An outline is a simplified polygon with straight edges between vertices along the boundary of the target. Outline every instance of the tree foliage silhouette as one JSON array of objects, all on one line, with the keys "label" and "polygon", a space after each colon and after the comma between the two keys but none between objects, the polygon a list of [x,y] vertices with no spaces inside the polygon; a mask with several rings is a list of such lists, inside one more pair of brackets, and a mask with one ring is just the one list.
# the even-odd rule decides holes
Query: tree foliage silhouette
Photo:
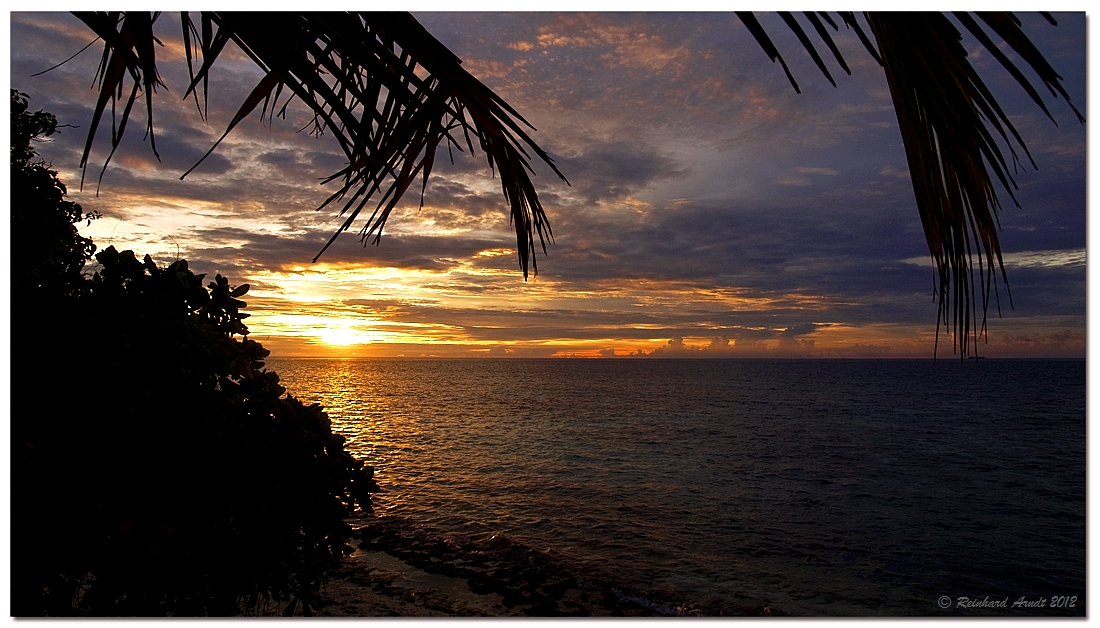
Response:
[{"label": "tree foliage silhouette", "polygon": [[85,215],[80,205],[63,199],[68,191],[55,172],[39,158],[31,146],[32,140],[49,137],[56,133],[58,124],[54,115],[44,112],[28,112],[28,95],[11,90],[11,217],[11,231],[21,237],[12,238],[12,259],[19,263],[20,272],[12,274],[12,289],[14,294],[37,301],[70,296],[82,287],[81,270],[96,248],[90,239],[80,237],[74,223],[97,218],[97,213]]},{"label": "tree foliage silhouette", "polygon": [[[226,615],[255,608],[264,600],[274,600],[290,613],[314,610],[323,575],[341,559],[350,531],[344,519],[358,505],[369,512],[373,470],[351,456],[319,405],[307,406],[286,393],[275,373],[263,369],[268,350],[247,338],[243,297],[249,286],[234,287],[220,275],[206,287],[182,259],[162,268],[149,259],[110,247],[96,255],[98,266],[90,279],[80,272],[95,246],[71,227],[83,217],[80,207],[63,200],[64,186],[35,156],[29,141],[56,129],[54,116],[26,112],[27,96],[12,91],[12,125],[13,290],[12,301],[12,615]],[[43,253],[25,248],[33,240]]]},{"label": "tree foliage silhouette", "polygon": [[[498,170],[517,234],[519,261],[526,279],[537,233],[542,247],[553,234],[530,178],[529,150],[564,179],[547,154],[523,131],[524,120],[516,111],[462,68],[460,61],[407,13],[246,13],[202,12],[197,21],[188,13],[182,13],[184,47],[191,80],[187,90],[203,115],[210,68],[231,40],[266,73],[228,125],[225,134],[262,103],[261,117],[283,114],[290,99],[298,98],[313,111],[313,130],[332,132],[349,163],[329,178],[343,183],[321,206],[342,201],[341,215],[346,217],[330,241],[349,228],[369,202],[375,208],[360,231],[362,242],[377,241],[393,207],[420,176],[422,197],[439,143],[472,149],[475,135],[491,166]],[[863,12],[864,30],[854,12],[838,12],[839,21],[854,32],[885,73],[897,115],[928,247],[936,269],[937,329],[948,324],[962,356],[985,330],[991,289],[997,290],[996,268],[1008,288],[997,231],[997,183],[1016,201],[1010,167],[1020,162],[1013,143],[1032,159],[1017,132],[968,59],[959,29],[942,13]],[[161,83],[156,69],[154,24],[160,14],[140,12],[76,13],[104,41],[99,96],[82,159],[86,168],[93,139],[106,107],[124,101],[122,113],[111,133],[114,153],[138,94],[144,94],[149,138],[154,151],[152,95]],[[1050,114],[1037,91],[993,39],[994,35],[1033,69],[1052,93],[1069,99],[1058,75],[1024,33],[1016,16],[1009,12],[954,13],[956,19],[1012,76],[1045,113]],[[827,13],[803,12],[802,17],[847,74],[851,72],[825,25],[839,32],[838,22]],[[771,60],[779,61],[796,92],[799,87],[777,48],[752,12],[736,13]],[[837,85],[822,57],[793,12],[778,13],[827,79]],[[1004,156],[996,137],[1006,143],[1011,159]],[[280,107],[279,99],[284,89],[291,93]],[[982,311],[980,327],[976,322],[978,302]]]}]

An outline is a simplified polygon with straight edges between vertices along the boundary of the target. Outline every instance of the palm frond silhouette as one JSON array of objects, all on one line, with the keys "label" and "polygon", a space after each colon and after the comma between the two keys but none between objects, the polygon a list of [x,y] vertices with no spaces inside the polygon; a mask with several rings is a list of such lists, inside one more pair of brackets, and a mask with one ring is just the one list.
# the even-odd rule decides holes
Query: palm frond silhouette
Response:
[{"label": "palm frond silhouette", "polygon": [[[515,109],[462,68],[460,60],[407,13],[250,13],[202,12],[196,17],[182,13],[184,46],[191,82],[186,91],[204,117],[209,71],[231,40],[266,73],[228,124],[222,139],[259,106],[262,117],[285,114],[287,104],[296,97],[313,111],[313,130],[331,132],[349,163],[326,180],[342,183],[318,208],[337,203],[344,219],[321,253],[371,205],[372,211],[359,232],[362,242],[378,242],[389,214],[419,177],[421,202],[439,144],[474,150],[473,136],[500,180],[516,232],[518,258],[526,280],[530,266],[537,274],[534,235],[544,250],[553,233],[530,177],[533,157],[545,162],[565,182],[565,177],[524,128],[532,128]],[[1035,165],[1019,134],[968,59],[960,31],[946,14],[865,12],[862,25],[854,12],[837,12],[839,22],[855,34],[884,71],[895,108],[928,247],[936,269],[934,292],[938,302],[937,330],[948,325],[962,357],[985,331],[991,289],[999,302],[998,277],[1009,290],[998,235],[998,183],[1018,207],[1012,170],[1021,162],[1016,147]],[[80,166],[86,169],[95,134],[108,104],[122,104],[122,114],[112,117],[112,156],[139,94],[144,94],[148,133],[154,154],[152,95],[161,83],[156,70],[154,25],[160,14],[143,12],[76,13],[105,43],[98,74],[99,94]],[[1053,121],[1038,91],[993,40],[994,34],[1034,71],[1051,93],[1070,101],[1058,75],[1024,33],[1015,14],[1004,12],[953,13],[955,20],[996,59]],[[829,13],[804,12],[801,17],[845,73],[852,73],[828,31],[841,28]],[[736,13],[766,54],[780,64],[796,92],[801,90],[777,47],[753,13]],[[826,62],[793,12],[778,13],[826,78],[836,86]],[[1079,121],[1085,118],[1069,103]]]},{"label": "palm frond silhouette", "polygon": [[[1035,163],[1020,136],[967,57],[961,33],[944,13],[867,12],[862,15],[871,33],[870,38],[852,12],[838,12],[841,23],[854,32],[885,73],[900,128],[920,217],[936,272],[934,292],[938,301],[937,342],[941,325],[948,325],[961,356],[969,354],[969,341],[985,334],[991,288],[997,298],[997,270],[1011,300],[998,237],[998,213],[1001,208],[993,180],[1000,184],[1018,208],[1012,171],[1020,163],[1017,145],[1034,168]],[[1034,71],[1053,96],[1061,95],[1081,123],[1085,119],[1072,104],[1059,76],[1022,31],[1020,19],[1008,12],[955,13],[954,17],[1014,78],[1029,96],[1054,121],[1040,95],[1016,65],[999,48],[986,29],[995,34]],[[752,13],[736,13],[769,57],[779,62],[796,92],[801,89],[763,27]],[[845,72],[851,73],[822,20],[838,32],[840,26],[826,12],[802,14]],[[821,55],[792,12],[779,13],[826,78],[836,86]],[[996,138],[1004,142],[1010,155],[1007,160]],[[1049,22],[1057,23],[1049,14],[1043,14]],[[981,325],[976,311],[981,304]]]},{"label": "palm frond silhouette", "polygon": [[[204,117],[209,73],[227,44],[233,41],[265,74],[230,121],[221,139],[262,103],[261,117],[284,114],[289,101],[297,98],[312,110],[314,131],[332,133],[349,163],[324,181],[342,183],[317,209],[338,203],[344,220],[317,257],[371,204],[372,212],[359,232],[362,242],[378,241],[388,217],[403,195],[420,179],[422,198],[440,143],[474,152],[474,138],[500,180],[517,236],[519,262],[526,279],[530,267],[537,273],[534,251],[536,234],[544,251],[553,233],[530,177],[532,155],[549,165],[564,182],[564,176],[524,129],[533,127],[513,108],[464,69],[460,60],[407,13],[248,13],[202,12],[197,20],[189,13],[182,14],[184,44],[191,82],[186,91]],[[150,143],[156,153],[151,95],[162,84],[156,70],[154,24],[160,14],[143,12],[74,13],[105,42],[98,74],[99,94],[80,166],[86,168],[94,137],[108,103],[123,105],[111,131],[113,156],[139,93],[144,93]]]}]

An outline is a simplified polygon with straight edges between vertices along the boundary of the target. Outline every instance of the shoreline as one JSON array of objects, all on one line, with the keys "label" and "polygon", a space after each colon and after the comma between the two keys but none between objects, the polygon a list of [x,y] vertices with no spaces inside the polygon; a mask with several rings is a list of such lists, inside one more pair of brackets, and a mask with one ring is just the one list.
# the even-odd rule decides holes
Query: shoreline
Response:
[{"label": "shoreline", "polygon": [[763,605],[736,607],[700,608],[690,604],[651,599],[644,594],[573,574],[551,555],[499,536],[458,540],[401,517],[372,516],[356,522],[351,545],[357,547],[331,575],[321,592],[322,607],[318,616],[475,617],[590,617],[781,616],[787,614]]}]

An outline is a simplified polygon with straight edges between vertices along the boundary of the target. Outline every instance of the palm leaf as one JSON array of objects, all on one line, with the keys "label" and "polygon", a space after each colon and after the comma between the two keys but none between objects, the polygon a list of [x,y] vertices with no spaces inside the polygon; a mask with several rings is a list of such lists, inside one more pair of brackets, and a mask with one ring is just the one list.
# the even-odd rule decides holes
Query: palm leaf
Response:
[{"label": "palm leaf", "polygon": [[[868,12],[863,15],[878,45],[873,45],[850,11],[839,15],[884,69],[899,124],[926,240],[935,268],[934,293],[938,302],[937,345],[941,324],[952,330],[953,346],[963,357],[970,351],[970,340],[985,335],[991,288],[999,304],[997,268],[1012,303],[998,237],[998,213],[1001,207],[994,184],[994,178],[1018,207],[1014,192],[1017,187],[1000,144],[1006,145],[1013,168],[1018,164],[1017,145],[1035,166],[1021,137],[969,61],[958,30],[942,13],[894,13]],[[978,13],[978,17],[1033,69],[1053,95],[1069,100],[1058,75],[1021,30],[1019,20],[1011,13]],[[971,15],[956,12],[955,17],[1008,72],[1049,117],[1050,113],[1036,90]],[[792,14],[780,14],[827,79],[835,84],[816,49]],[[737,13],[769,58],[782,62],[781,56],[753,15]],[[811,13],[805,15],[844,70],[848,69],[827,32]],[[797,85],[784,62],[783,67],[796,91]],[[1085,121],[1076,108],[1069,104],[1079,120]],[[977,313],[979,300],[981,305],[980,326]]]},{"label": "palm leaf", "polygon": [[[112,105],[112,149],[105,162],[100,175],[100,181],[125,131],[126,123],[137,95],[143,85],[148,96],[147,106],[151,108],[151,95],[158,84],[162,84],[156,72],[153,43],[159,43],[152,34],[152,24],[157,17],[144,13],[130,20],[122,19],[122,14],[115,12],[99,12],[95,13],[73,13],[105,41],[104,51],[96,77],[101,87],[80,165],[82,171],[86,170],[87,161],[96,132],[108,102]],[[133,80],[133,85],[119,120],[115,115],[117,102],[123,97],[125,76],[128,71]],[[154,154],[158,157],[152,132],[152,115],[150,110],[148,118],[148,134]],[[82,173],[81,186],[84,178]]]},{"label": "palm leaf", "polygon": [[[516,232],[519,263],[525,278],[534,265],[534,239],[537,235],[544,252],[553,234],[530,177],[532,155],[547,164],[566,183],[550,156],[531,139],[524,127],[533,128],[511,106],[463,69],[459,60],[407,13],[254,13],[202,12],[197,27],[192,14],[182,13],[184,43],[190,81],[183,98],[192,97],[205,119],[209,73],[227,43],[232,41],[264,71],[264,77],[244,101],[207,157],[242,119],[262,104],[261,117],[285,114],[286,105],[296,97],[313,112],[313,133],[329,132],[336,139],[349,164],[323,181],[341,184],[317,209],[339,202],[343,221],[318,256],[342,233],[350,228],[369,204],[374,210],[359,233],[361,241],[378,243],[390,213],[419,176],[421,180],[421,207],[439,143],[457,147],[458,130],[472,152],[474,136],[501,184]],[[146,13],[96,13],[79,15],[105,42],[100,75],[100,93],[81,164],[85,168],[94,136],[108,103],[120,98],[127,74],[134,86],[111,142],[116,148],[138,91],[145,92],[150,134],[152,129],[152,91],[159,82],[152,50],[152,17]],[[290,94],[279,109],[279,97],[285,87]]]}]

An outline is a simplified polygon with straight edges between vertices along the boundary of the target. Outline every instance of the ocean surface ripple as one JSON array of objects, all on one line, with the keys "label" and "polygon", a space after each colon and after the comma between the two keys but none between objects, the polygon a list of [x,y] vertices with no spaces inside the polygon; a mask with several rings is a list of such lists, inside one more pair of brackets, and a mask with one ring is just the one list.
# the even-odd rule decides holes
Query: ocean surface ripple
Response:
[{"label": "ocean surface ripple", "polygon": [[798,615],[974,615],[974,609],[940,608],[940,597],[983,600],[1078,596],[1074,608],[982,611],[1016,616],[1085,615],[1085,361],[766,360],[269,359],[290,392],[305,401],[321,403],[353,453],[377,469],[376,511],[411,518],[457,534],[500,534],[564,558],[579,570],[660,598],[703,606],[769,604]]}]

